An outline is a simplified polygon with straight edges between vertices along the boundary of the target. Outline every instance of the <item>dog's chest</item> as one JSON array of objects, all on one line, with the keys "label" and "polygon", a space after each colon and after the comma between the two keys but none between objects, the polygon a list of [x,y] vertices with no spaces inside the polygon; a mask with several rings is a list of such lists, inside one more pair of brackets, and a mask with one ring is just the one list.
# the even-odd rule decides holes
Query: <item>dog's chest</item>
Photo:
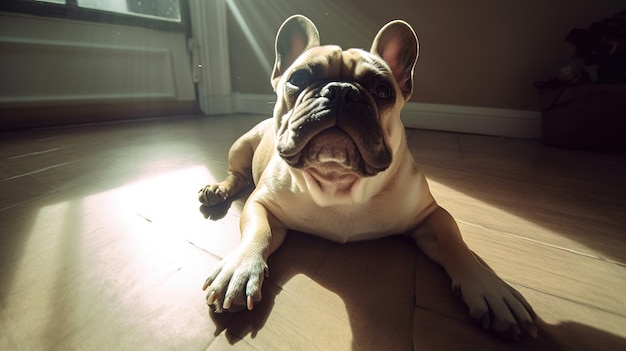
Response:
[{"label": "dog's chest", "polygon": [[315,235],[326,239],[342,243],[380,238],[395,234],[401,234],[407,231],[411,225],[411,217],[401,213],[394,213],[378,206],[373,204],[321,208],[311,204],[301,204],[297,207],[293,208],[289,211],[282,210],[276,216],[290,229]]},{"label": "dog's chest", "polygon": [[[399,170],[393,174],[392,181],[389,175],[382,175],[378,181],[370,179],[355,190],[354,201],[346,203],[345,199],[340,201],[334,201],[330,198],[315,199],[306,182],[299,180],[278,158],[274,158],[268,167],[254,197],[281,222],[289,229],[311,234],[341,243],[380,238],[397,234],[403,234],[416,227],[435,204],[422,174],[414,170],[411,162],[403,162]],[[375,181],[389,186],[376,186]]]}]

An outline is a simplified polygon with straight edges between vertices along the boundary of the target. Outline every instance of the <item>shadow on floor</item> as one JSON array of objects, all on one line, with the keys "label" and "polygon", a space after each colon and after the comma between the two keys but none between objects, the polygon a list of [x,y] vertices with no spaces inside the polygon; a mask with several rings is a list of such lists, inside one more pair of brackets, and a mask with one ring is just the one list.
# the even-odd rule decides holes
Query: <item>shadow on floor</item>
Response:
[{"label": "shadow on floor", "polygon": [[[285,335],[286,340],[297,340],[301,338],[314,338],[306,341],[322,346],[333,343],[323,340],[326,335],[320,335],[326,331],[330,334],[337,329],[346,328],[346,323],[341,319],[348,315],[351,330],[353,350],[379,350],[384,349],[411,350],[411,341],[407,339],[411,332],[411,323],[413,312],[413,285],[416,249],[408,238],[398,237],[342,245],[311,236],[291,231],[280,249],[270,257],[268,264],[270,268],[270,278],[266,279],[263,289],[263,301],[251,312],[246,311],[233,314],[211,314],[219,333],[225,331],[227,338],[234,343],[248,335],[253,339],[246,342],[253,342],[262,329],[267,327],[271,329],[285,327],[284,333],[306,327],[317,322],[315,330],[301,331],[302,335]],[[315,297],[327,297],[334,293],[342,300],[338,305],[336,300],[328,305]],[[292,303],[302,307],[295,311],[288,310]],[[301,316],[307,311],[314,311],[310,316]],[[282,303],[274,305],[279,297]]]},{"label": "shadow on floor", "polygon": [[[492,350],[613,350],[626,349],[626,340],[589,326],[569,322],[553,325],[538,320],[540,338],[534,339],[527,337],[518,342],[504,340],[481,330],[477,323],[468,316],[466,307],[451,291],[449,278],[441,268],[418,252],[412,241],[402,236],[350,244],[338,244],[305,234],[290,232],[284,244],[269,260],[271,275],[264,285],[262,302],[251,312],[210,314],[217,328],[215,334],[224,333],[230,343],[235,344],[243,339],[255,346],[256,339],[263,339],[263,328],[270,328],[267,334],[284,333],[286,341],[306,337],[313,339],[301,341],[314,343],[317,347],[326,345],[324,330],[334,325],[322,325],[314,330],[301,331],[302,335],[289,335],[290,331],[304,328],[307,324],[299,325],[303,316],[284,317],[292,313],[304,313],[308,308],[288,311],[289,302],[274,303],[279,298],[295,298],[305,304],[315,303],[306,293],[318,285],[327,291],[324,296],[337,294],[343,302],[349,321],[353,350],[411,350],[415,348],[429,350],[487,349]],[[333,315],[327,306],[318,306],[313,314],[304,318],[327,320],[319,315]],[[301,279],[293,279],[299,275],[303,275],[316,284],[303,284]],[[407,340],[406,335],[412,335],[414,340]]]}]

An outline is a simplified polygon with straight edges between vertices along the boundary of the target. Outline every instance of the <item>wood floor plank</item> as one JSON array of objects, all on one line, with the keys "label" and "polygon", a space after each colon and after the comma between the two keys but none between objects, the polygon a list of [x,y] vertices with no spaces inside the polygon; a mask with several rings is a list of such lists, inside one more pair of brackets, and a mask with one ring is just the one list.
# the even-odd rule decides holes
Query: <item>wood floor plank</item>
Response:
[{"label": "wood floor plank", "polygon": [[476,177],[461,171],[452,172],[440,169],[428,168],[426,172],[432,192],[439,203],[451,212],[456,219],[506,233],[511,233],[551,245],[583,253],[618,263],[626,263],[626,252],[619,247],[624,239],[623,235],[626,225],[622,216],[616,216],[615,212],[626,210],[626,204],[582,191],[580,193],[548,186],[539,185],[531,182],[506,180],[496,177],[484,176]]},{"label": "wood floor plank", "polygon": [[414,350],[439,350],[443,351],[464,350],[532,350],[559,351],[585,351],[589,350],[608,351],[623,350],[626,346],[626,339],[589,326],[568,322],[556,325],[551,325],[541,322],[539,326],[539,335],[538,339],[524,338],[518,342],[502,340],[483,332],[467,328],[465,323],[428,310],[416,309],[413,325],[414,331]]}]

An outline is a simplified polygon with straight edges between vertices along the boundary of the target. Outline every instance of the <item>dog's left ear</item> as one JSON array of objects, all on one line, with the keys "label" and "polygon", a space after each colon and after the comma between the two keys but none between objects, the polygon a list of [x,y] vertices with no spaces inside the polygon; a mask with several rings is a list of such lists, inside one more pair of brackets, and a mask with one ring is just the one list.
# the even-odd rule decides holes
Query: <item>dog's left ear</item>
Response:
[{"label": "dog's left ear", "polygon": [[311,20],[304,16],[300,15],[295,15],[290,17],[283,23],[278,31],[275,43],[275,51],[276,55],[274,68],[271,79],[272,86],[275,91],[280,78],[296,59],[305,51],[312,47],[319,46],[320,43],[318,30]]},{"label": "dog's left ear", "polygon": [[419,53],[419,43],[416,34],[408,23],[400,20],[396,20],[388,23],[377,34],[372,44],[370,52],[384,59],[389,65],[392,71],[394,77],[399,86],[406,101],[410,98],[413,88],[413,72]]}]

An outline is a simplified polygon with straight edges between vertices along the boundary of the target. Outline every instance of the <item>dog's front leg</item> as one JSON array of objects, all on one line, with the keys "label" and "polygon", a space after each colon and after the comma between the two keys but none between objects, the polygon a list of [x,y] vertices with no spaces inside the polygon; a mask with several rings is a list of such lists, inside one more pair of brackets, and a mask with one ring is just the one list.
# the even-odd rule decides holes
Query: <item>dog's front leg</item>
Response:
[{"label": "dog's front leg", "polygon": [[468,247],[463,240],[456,222],[450,214],[441,207],[437,207],[426,219],[421,226],[411,233],[417,244],[424,253],[433,260],[443,266],[451,278],[453,288],[468,306],[471,316],[481,320],[484,328],[490,328],[498,332],[513,333],[513,337],[518,338],[524,331],[532,336],[536,336],[537,332],[534,322],[534,313],[530,305],[521,294],[502,280],[490,269],[484,265],[480,261]]},{"label": "dog's front leg", "polygon": [[286,228],[260,203],[254,200],[254,192],[247,202],[242,212],[240,225],[242,234],[241,244],[232,252],[223,259],[205,281],[203,290],[207,290],[207,304],[214,306],[216,312],[221,312],[225,310],[236,311],[242,309],[246,306],[248,310],[252,310],[255,303],[261,301],[261,287],[263,283],[264,277],[268,275],[267,258],[283,243],[286,233]]}]

